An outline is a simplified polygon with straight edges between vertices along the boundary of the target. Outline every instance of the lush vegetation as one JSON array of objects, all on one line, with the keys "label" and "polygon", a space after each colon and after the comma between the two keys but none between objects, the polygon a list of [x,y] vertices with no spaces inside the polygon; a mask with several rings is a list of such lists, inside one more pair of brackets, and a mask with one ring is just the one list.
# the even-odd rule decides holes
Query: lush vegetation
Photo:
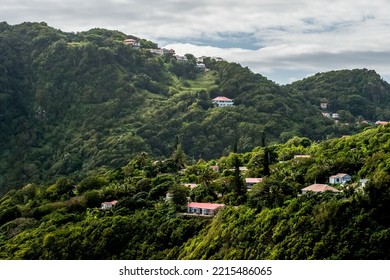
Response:
[{"label": "lush vegetation", "polygon": [[[287,86],[280,86],[238,64],[204,58],[207,72],[198,72],[195,57],[187,53],[185,62],[177,60],[173,54],[155,55],[149,51],[158,47],[155,43],[114,31],[96,29],[75,34],[53,29],[44,23],[28,23],[12,26],[0,22],[0,259],[314,259],[388,259],[390,191],[389,160],[390,130],[389,126],[371,127],[370,122],[389,119],[390,86],[372,70],[350,70],[322,73]],[[339,194],[301,195],[301,189],[315,182],[324,184],[330,176],[340,171],[352,175],[353,183],[338,187],[343,192]],[[193,201],[225,203],[226,207],[214,218],[191,217],[180,215],[186,211],[187,196]],[[227,108],[214,107],[210,99],[220,95],[233,98],[236,106]],[[262,177],[263,181],[247,191],[244,180],[249,177]],[[114,208],[104,211],[99,209],[102,202],[118,200]],[[122,43],[127,37],[140,41],[140,49]],[[369,182],[365,189],[358,188],[360,178],[368,178]],[[322,114],[329,111],[339,113],[337,121]],[[326,110],[320,108],[320,100],[330,104]],[[183,183],[194,183],[198,186],[190,190]],[[303,158],[294,158],[294,155],[310,155]],[[218,164],[219,172],[209,167]],[[165,199],[168,192],[172,199]]]},{"label": "lush vegetation", "polygon": [[[357,135],[313,143],[307,138],[294,137],[284,144],[267,145],[246,153],[232,153],[215,161],[208,162],[201,160],[194,164],[187,164],[185,169],[181,169],[180,142],[169,160],[155,161],[144,153],[135,157],[124,167],[103,172],[98,170],[76,183],[66,176],[49,185],[28,184],[19,190],[12,190],[0,199],[0,258],[7,259],[233,259],[386,259],[390,257],[388,247],[390,240],[390,188],[389,164],[390,126],[383,126],[367,130]],[[329,176],[339,172],[347,172],[354,178],[349,184],[336,186],[343,192],[336,194],[332,193],[300,195],[301,189],[315,181],[325,183]],[[226,203],[225,207],[213,218],[183,216],[188,196],[195,201]],[[264,180],[247,192],[243,178],[262,176]],[[99,210],[100,203],[118,199],[118,203],[110,210]],[[358,182],[361,177],[369,179],[367,187],[361,188]],[[182,184],[190,181],[198,186],[191,190]],[[310,158],[293,158],[298,154],[308,154]],[[209,167],[216,164],[220,167],[219,173]],[[248,170],[240,171],[239,166],[245,166]],[[167,193],[171,194],[171,199],[165,199]]]},{"label": "lush vegetation", "polygon": [[390,117],[390,95],[389,97],[390,88],[389,84],[382,79],[375,71],[364,69],[356,69],[351,71],[347,70],[333,71],[325,73],[320,73],[287,86],[289,91],[305,98],[310,104],[318,106],[321,100],[328,102],[327,110],[339,114],[342,121],[348,123],[366,120],[370,121],[383,120],[388,120]]},{"label": "lush vegetation", "polygon": [[[188,161],[196,162],[200,157],[208,160],[229,154],[238,139],[238,152],[248,152],[261,144],[261,134],[266,131],[269,142],[284,142],[294,136],[306,137],[317,140],[354,133],[367,126],[357,116],[370,117],[387,118],[389,87],[374,71],[358,70],[321,74],[286,87],[282,87],[238,64],[204,58],[208,71],[200,73],[196,68],[196,59],[188,53],[186,62],[178,61],[171,52],[161,56],[151,54],[150,49],[158,47],[154,43],[115,31],[98,29],[77,33],[66,33],[52,28],[43,23],[26,23],[12,26],[2,22],[0,29],[0,192],[32,182],[37,183],[54,182],[61,176],[71,176],[75,180],[80,180],[92,170],[118,168],[128,163],[136,155],[145,152],[159,159],[170,157],[178,136]],[[328,98],[331,106],[340,112],[341,121],[338,125],[331,119],[323,117],[319,105],[319,98]],[[210,99],[219,95],[235,98],[234,108],[214,108]],[[141,48],[133,48],[122,43],[127,38],[134,38],[140,42]],[[357,120],[357,124],[351,121],[351,113]],[[349,121],[349,125],[343,125],[344,119]]]}]

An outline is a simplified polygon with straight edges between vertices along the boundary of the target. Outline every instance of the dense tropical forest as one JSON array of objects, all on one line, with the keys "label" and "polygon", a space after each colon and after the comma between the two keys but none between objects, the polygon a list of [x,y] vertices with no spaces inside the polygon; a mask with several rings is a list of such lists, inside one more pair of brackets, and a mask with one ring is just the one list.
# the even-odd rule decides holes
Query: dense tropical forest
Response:
[{"label": "dense tropical forest", "polygon": [[[375,71],[364,69],[346,70],[321,73],[289,85],[281,86],[237,64],[209,57],[200,58],[206,69],[199,69],[199,59],[190,54],[178,56],[171,50],[162,51],[155,43],[116,31],[97,29],[76,33],[66,33],[41,23],[25,23],[13,26],[3,22],[0,29],[0,259],[389,259],[389,205],[390,195],[389,156],[390,126],[384,125],[376,126],[375,121],[390,119],[390,86]],[[353,177],[350,183],[336,186],[340,193],[302,194],[302,189],[314,183],[327,183],[331,175],[345,172]],[[226,204],[215,217],[194,217],[186,214],[188,198],[194,201]],[[217,95],[234,99],[233,107],[219,107],[211,102]],[[263,178],[248,191],[244,178]],[[114,207],[107,210],[101,209],[101,202],[117,201]],[[359,179],[369,179],[364,188]],[[125,45],[126,39],[138,43]]]},{"label": "dense tropical forest", "polygon": [[[208,160],[227,155],[233,148],[237,138],[239,152],[248,152],[261,144],[261,133],[265,132],[269,141],[283,143],[294,136],[307,137],[312,140],[321,140],[356,133],[371,123],[389,118],[390,86],[373,71],[363,70],[348,70],[319,74],[287,86],[281,86],[237,64],[208,58],[202,59],[208,71],[197,72],[195,57],[187,53],[187,61],[181,62],[170,52],[158,56],[150,51],[159,47],[155,43],[116,31],[98,29],[77,33],[66,33],[48,26],[44,23],[27,23],[12,25],[2,22],[0,29],[0,194],[13,187],[19,188],[28,183],[54,182],[57,177],[70,175],[78,180],[93,170],[101,168],[118,168],[126,164],[139,153],[145,152],[160,160],[171,155],[178,136],[188,160],[194,162],[202,158]],[[212,105],[211,99],[220,95],[234,99],[235,106],[230,108],[219,108]],[[340,120],[323,116],[324,110],[320,106],[321,99],[326,99],[329,104],[329,113],[339,113]],[[136,48],[124,44],[124,39],[136,39],[140,46]]]},{"label": "dense tropical forest", "polygon": [[[123,167],[106,171],[98,170],[79,181],[74,181],[68,177],[61,177],[53,184],[46,185],[28,184],[21,189],[9,191],[0,201],[0,258],[5,259],[385,259],[389,258],[390,228],[390,184],[389,165],[390,126],[381,126],[377,128],[370,128],[357,135],[329,140],[318,143],[305,138],[294,137],[284,144],[276,144],[259,147],[248,153],[231,153],[227,156],[207,162],[203,160],[181,168],[180,143],[171,158],[157,162],[146,154],[140,154]],[[334,193],[330,192],[301,194],[301,189],[315,182],[324,184],[331,175],[340,172],[348,172],[353,180],[344,185],[335,185],[342,192]],[[185,215],[188,196],[192,201],[222,203],[226,205],[215,216]],[[247,190],[244,178],[260,176],[264,180]],[[100,209],[101,202],[117,200],[114,207],[107,210]],[[368,179],[368,184],[363,188],[358,181],[363,178]],[[197,185],[191,189],[185,185],[190,182]],[[293,157],[300,154],[310,155],[310,157]],[[219,167],[218,171],[212,168],[215,164]]]}]

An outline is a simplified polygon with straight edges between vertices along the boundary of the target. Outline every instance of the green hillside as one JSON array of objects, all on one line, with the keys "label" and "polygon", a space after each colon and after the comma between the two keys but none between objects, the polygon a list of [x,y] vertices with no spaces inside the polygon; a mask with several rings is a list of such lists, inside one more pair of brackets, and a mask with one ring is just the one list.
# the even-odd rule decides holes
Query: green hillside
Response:
[{"label": "green hillside", "polygon": [[[77,33],[66,33],[48,26],[44,23],[25,23],[13,26],[3,22],[0,28],[0,193],[10,188],[22,186],[30,182],[40,183],[51,182],[64,175],[71,175],[76,181],[97,168],[118,168],[126,164],[135,156],[145,152],[156,158],[165,158],[171,156],[178,136],[188,161],[196,161],[200,158],[211,159],[226,155],[232,150],[234,144],[238,139],[238,151],[246,152],[261,144],[261,134],[265,131],[270,142],[283,142],[294,136],[302,136],[317,140],[356,132],[366,125],[336,125],[333,120],[323,117],[316,101],[309,99],[303,89],[280,87],[259,74],[255,74],[238,64],[218,61],[208,58],[204,60],[208,71],[201,73],[196,69],[196,59],[188,53],[186,62],[178,61],[173,54],[155,55],[149,51],[158,47],[155,43],[116,31],[98,29]],[[230,108],[215,108],[210,100],[219,95],[235,98],[235,106]],[[140,43],[140,49],[124,44],[125,38],[132,38]],[[379,111],[386,98],[388,91],[381,91],[382,96],[376,102]],[[389,86],[382,81],[384,89]]]},{"label": "green hillside", "polygon": [[344,70],[321,73],[293,83],[285,87],[291,92],[304,98],[314,106],[320,106],[321,100],[328,103],[326,111],[335,113],[339,113],[342,122],[352,122],[366,120],[373,122],[380,120],[388,120],[390,117],[390,85],[386,82],[373,70],[361,69],[355,69],[353,70]]},{"label": "green hillside", "polygon": [[[389,247],[390,237],[390,189],[389,162],[390,126],[380,126],[352,136],[312,143],[309,139],[296,137],[286,143],[257,147],[249,153],[231,153],[227,156],[207,162],[202,160],[181,170],[179,166],[180,142],[171,160],[157,161],[146,154],[133,158],[125,167],[104,171],[100,169],[78,181],[74,181],[69,177],[62,177],[52,184],[29,184],[18,190],[11,190],[0,199],[0,259],[388,259],[390,255]],[[330,192],[301,194],[301,189],[315,182],[326,183],[331,175],[347,172],[353,179],[344,185],[333,185],[341,192],[335,193]],[[214,216],[184,216],[188,196],[194,201],[221,203],[227,205]],[[244,180],[249,177],[262,177],[263,181],[247,192]],[[102,202],[108,202],[117,200],[116,205],[109,210],[99,209]],[[191,182],[198,185],[191,190],[182,184]],[[364,178],[369,180],[364,188],[358,181]],[[210,165],[219,165],[219,171],[211,170]],[[245,166],[248,170],[240,171],[239,166]],[[171,200],[166,200],[167,191],[171,195]],[[311,157],[293,158],[303,154]]]}]

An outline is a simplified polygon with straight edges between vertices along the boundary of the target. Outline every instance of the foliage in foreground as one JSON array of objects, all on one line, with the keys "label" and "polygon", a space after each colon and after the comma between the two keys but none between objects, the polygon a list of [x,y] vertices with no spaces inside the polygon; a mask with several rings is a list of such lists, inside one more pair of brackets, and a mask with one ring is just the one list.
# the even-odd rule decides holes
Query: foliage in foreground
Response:
[{"label": "foliage in foreground", "polygon": [[[107,172],[96,173],[76,182],[65,177],[48,186],[30,184],[19,190],[12,190],[0,199],[0,258],[5,259],[388,259],[390,255],[390,166],[389,159],[390,128],[385,125],[350,137],[335,139],[312,144],[308,139],[295,137],[283,144],[255,148],[251,153],[237,154],[233,153],[216,161],[200,161],[181,170],[178,158],[157,162],[143,154],[135,158],[125,167]],[[348,172],[353,177],[353,183],[336,187],[344,191],[338,195],[333,193],[300,195],[300,190],[315,181],[322,183],[335,172]],[[222,202],[227,205],[213,218],[191,217],[183,216],[187,195],[198,201]],[[239,181],[251,176],[261,176],[264,180],[242,196]],[[97,210],[101,202],[117,199],[118,203],[111,211]],[[237,173],[234,167],[238,162],[248,167],[247,173]],[[362,190],[357,183],[360,178],[369,178],[369,184]],[[190,182],[198,183],[198,187],[191,191],[180,184]],[[294,159],[293,154],[310,154],[310,158]],[[163,200],[168,191],[175,198],[170,201]],[[220,173],[214,171],[208,166],[218,164]]]}]

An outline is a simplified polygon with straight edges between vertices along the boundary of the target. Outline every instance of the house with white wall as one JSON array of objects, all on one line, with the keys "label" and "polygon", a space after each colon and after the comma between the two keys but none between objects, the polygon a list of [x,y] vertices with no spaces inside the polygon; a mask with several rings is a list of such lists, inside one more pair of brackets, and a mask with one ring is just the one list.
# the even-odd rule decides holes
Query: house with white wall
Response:
[{"label": "house with white wall", "polygon": [[342,185],[348,182],[349,181],[351,181],[352,177],[350,175],[343,173],[338,173],[338,174],[330,176],[329,179],[329,183],[332,184],[340,184]]},{"label": "house with white wall", "polygon": [[219,209],[225,206],[224,204],[206,203],[196,202],[192,202],[187,204],[187,213],[193,214],[197,214],[202,215],[212,216],[216,215]]},{"label": "house with white wall", "polygon": [[114,200],[110,202],[105,202],[101,203],[101,209],[104,210],[108,210],[112,208],[117,204],[117,200]]},{"label": "house with white wall", "polygon": [[212,98],[212,103],[218,106],[219,107],[230,107],[234,106],[234,100],[226,97],[224,96],[219,96],[213,99]]}]

